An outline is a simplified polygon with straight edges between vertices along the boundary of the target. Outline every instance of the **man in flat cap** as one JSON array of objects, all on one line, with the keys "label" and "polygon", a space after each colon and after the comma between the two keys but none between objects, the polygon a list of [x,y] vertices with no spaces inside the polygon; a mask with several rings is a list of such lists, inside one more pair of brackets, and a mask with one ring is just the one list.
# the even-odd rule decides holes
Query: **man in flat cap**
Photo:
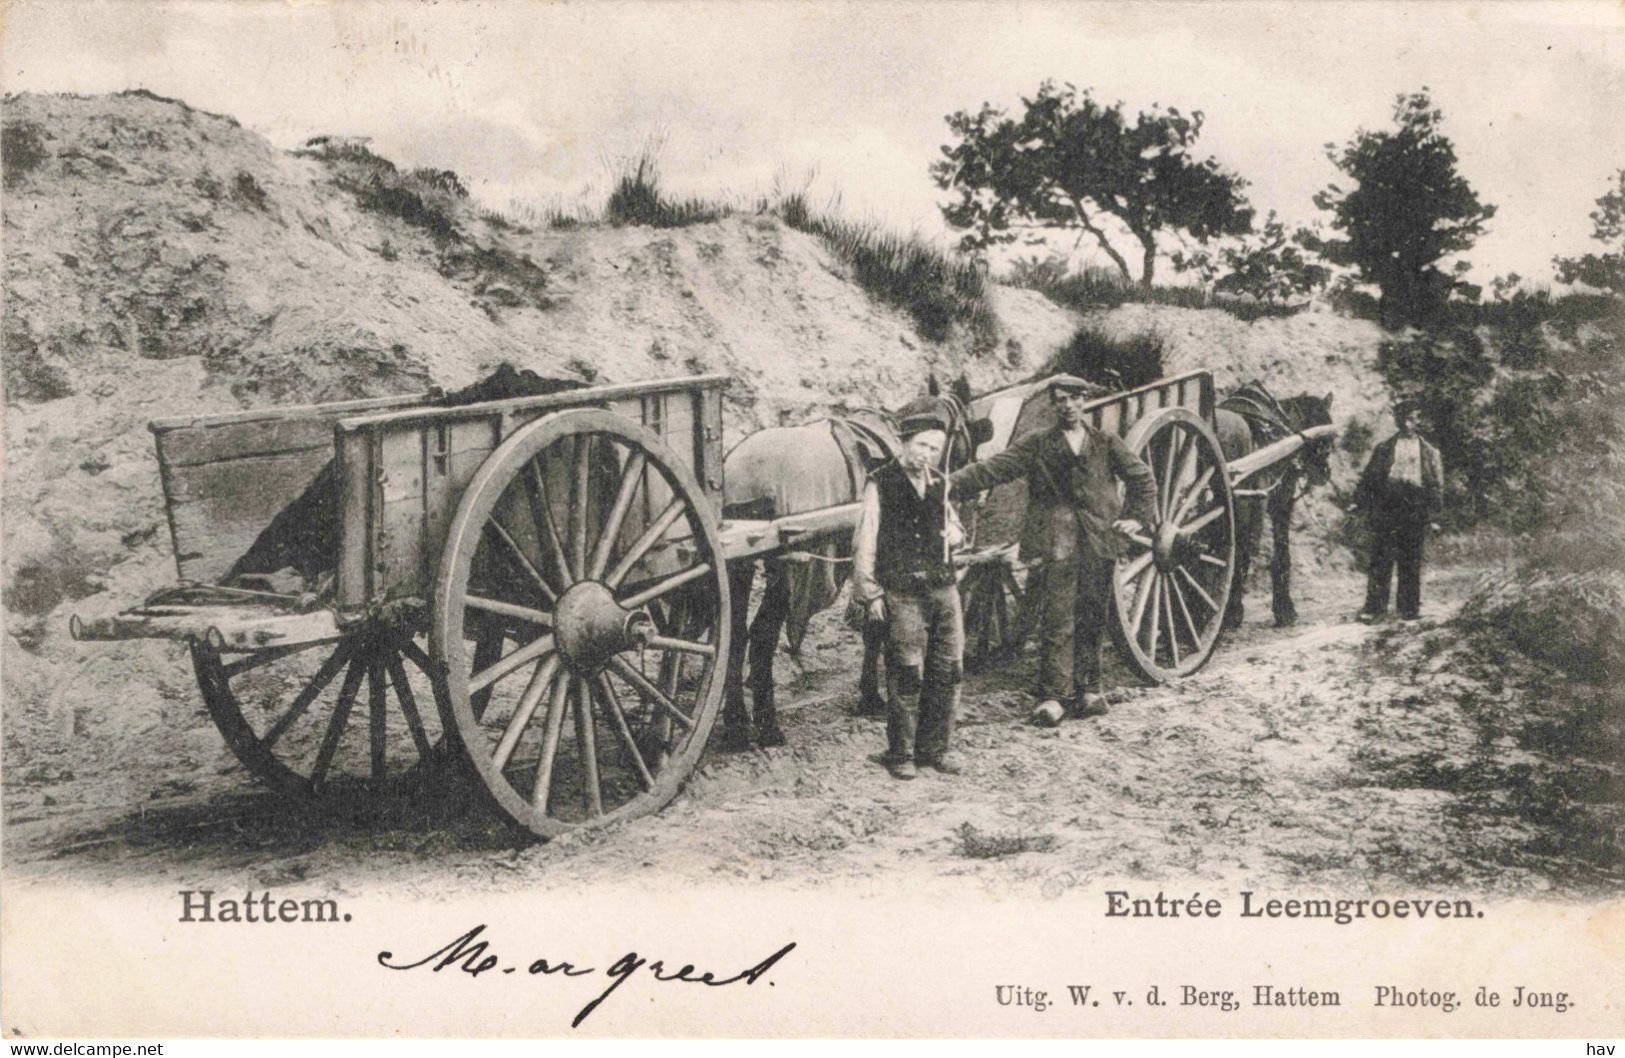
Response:
[{"label": "man in flat cap", "polygon": [[[1021,437],[1002,453],[962,468],[951,477],[954,490],[961,495],[973,494],[1021,478],[1028,483],[1028,500],[1020,536],[1021,560],[1046,563],[1043,585],[1039,703],[1032,716],[1035,722],[1053,726],[1065,716],[1088,717],[1106,712],[1101,683],[1101,632],[1107,619],[1114,565],[1123,536],[1139,532],[1154,512],[1155,488],[1152,470],[1113,433],[1096,430],[1087,422],[1086,405],[1108,391],[1074,375],[1052,377],[1047,387],[1059,419],[1055,428]],[[1120,506],[1116,482],[1124,483],[1127,497]]]},{"label": "man in flat cap", "polygon": [[949,427],[935,405],[904,409],[899,430],[903,443],[898,456],[874,472],[865,486],[854,554],[854,598],[887,627],[886,678],[888,695],[887,750],[882,760],[896,779],[913,779],[922,765],[946,774],[957,774],[962,766],[952,747],[954,721],[959,701],[964,633],[952,551],[963,540],[963,530],[949,500],[949,479],[938,470]]}]

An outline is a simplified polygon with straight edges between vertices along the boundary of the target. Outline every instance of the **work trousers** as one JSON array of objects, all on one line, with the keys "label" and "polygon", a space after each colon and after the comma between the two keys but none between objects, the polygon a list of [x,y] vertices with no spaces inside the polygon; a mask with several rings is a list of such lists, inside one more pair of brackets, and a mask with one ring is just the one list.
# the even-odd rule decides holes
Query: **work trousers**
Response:
[{"label": "work trousers", "polygon": [[1419,615],[1421,574],[1424,544],[1428,522],[1414,518],[1378,516],[1372,525],[1372,548],[1364,613],[1381,614],[1388,610],[1391,581],[1397,566],[1396,610],[1401,617],[1412,618]]},{"label": "work trousers", "polygon": [[943,586],[912,592],[885,591],[887,617],[886,676],[888,695],[888,762],[915,760],[925,764],[939,760],[951,749],[955,719],[959,705],[964,635],[959,593],[954,582]]},{"label": "work trousers", "polygon": [[1109,616],[1109,594],[1113,589],[1114,561],[1089,555],[1050,562],[1042,568],[1041,653],[1038,694],[1041,699],[1053,699],[1071,708],[1081,693],[1100,693],[1102,676],[1101,636]]}]

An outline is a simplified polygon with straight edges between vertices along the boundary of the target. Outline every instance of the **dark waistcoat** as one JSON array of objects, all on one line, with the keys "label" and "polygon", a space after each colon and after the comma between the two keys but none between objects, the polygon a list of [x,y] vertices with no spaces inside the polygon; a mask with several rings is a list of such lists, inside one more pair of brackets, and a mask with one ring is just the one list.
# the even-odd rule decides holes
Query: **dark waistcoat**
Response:
[{"label": "dark waistcoat", "polygon": [[951,564],[944,557],[945,512],[944,505],[946,482],[942,476],[933,474],[922,498],[899,464],[893,460],[873,475],[880,499],[880,520],[876,551],[876,581],[889,590],[914,591],[951,582],[953,576]]}]

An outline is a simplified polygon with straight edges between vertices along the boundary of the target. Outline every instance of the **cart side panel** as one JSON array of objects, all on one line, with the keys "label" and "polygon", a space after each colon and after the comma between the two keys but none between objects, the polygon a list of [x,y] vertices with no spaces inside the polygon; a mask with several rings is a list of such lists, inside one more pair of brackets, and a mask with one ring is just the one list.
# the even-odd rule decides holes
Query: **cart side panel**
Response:
[{"label": "cart side panel", "polygon": [[345,415],[394,410],[428,399],[424,394],[293,407],[259,409],[215,415],[161,419],[151,422],[180,580],[217,583],[281,511],[305,492],[333,456],[333,423]]},{"label": "cart side panel", "polygon": [[[719,511],[722,497],[722,381],[684,382],[574,392],[567,403],[558,396],[354,419],[340,425],[338,445],[342,470],[341,538],[337,601],[340,612],[353,613],[373,603],[405,597],[428,598],[451,520],[471,479],[503,439],[537,417],[580,407],[599,407],[656,432],[701,483]],[[652,474],[624,524],[623,539],[630,539],[670,501],[670,491]],[[568,503],[573,448],[566,443],[558,454],[563,465],[547,467],[544,482],[561,534]],[[528,508],[516,507],[502,514],[512,536],[534,564],[543,563],[541,544],[529,526]],[[589,534],[612,498],[618,470],[595,465],[588,515]],[[677,561],[676,556],[652,555],[645,564],[655,571]]]}]

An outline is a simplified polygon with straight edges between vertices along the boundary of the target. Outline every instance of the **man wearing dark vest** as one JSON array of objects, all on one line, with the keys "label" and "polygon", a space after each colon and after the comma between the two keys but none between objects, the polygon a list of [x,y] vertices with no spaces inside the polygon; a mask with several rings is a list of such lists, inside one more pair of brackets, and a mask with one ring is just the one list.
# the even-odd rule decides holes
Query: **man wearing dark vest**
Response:
[{"label": "man wearing dark vest", "polygon": [[897,458],[876,470],[865,486],[854,554],[854,595],[874,619],[886,622],[886,677],[888,696],[887,750],[882,760],[896,779],[914,779],[920,765],[948,774],[957,774],[962,767],[951,746],[962,677],[963,625],[952,554],[964,535],[949,500],[949,482],[937,469],[947,437],[947,425],[935,411],[906,414],[899,429],[904,443]]},{"label": "man wearing dark vest", "polygon": [[1420,615],[1421,564],[1427,527],[1442,507],[1443,487],[1442,463],[1438,450],[1415,433],[1412,422],[1414,409],[1408,402],[1398,402],[1393,411],[1398,432],[1374,448],[1354,492],[1354,508],[1367,514],[1372,542],[1366,599],[1358,619],[1366,624],[1380,620],[1387,611],[1394,571],[1397,564],[1397,610],[1401,620],[1416,620]]},{"label": "man wearing dark vest", "polygon": [[[1090,717],[1107,711],[1101,685],[1101,632],[1108,618],[1115,560],[1123,536],[1137,532],[1152,516],[1156,494],[1152,470],[1113,433],[1096,430],[1088,423],[1085,408],[1106,390],[1074,375],[1057,375],[1047,386],[1059,420],[1053,430],[1032,432],[990,458],[962,468],[952,476],[955,493],[968,496],[1020,478],[1028,484],[1028,500],[1021,531],[1019,556],[1025,562],[1044,563],[1039,702],[1033,713],[1033,722],[1054,726],[1065,716]],[[1126,488],[1126,500],[1120,504],[1116,486],[1120,480]]]}]

